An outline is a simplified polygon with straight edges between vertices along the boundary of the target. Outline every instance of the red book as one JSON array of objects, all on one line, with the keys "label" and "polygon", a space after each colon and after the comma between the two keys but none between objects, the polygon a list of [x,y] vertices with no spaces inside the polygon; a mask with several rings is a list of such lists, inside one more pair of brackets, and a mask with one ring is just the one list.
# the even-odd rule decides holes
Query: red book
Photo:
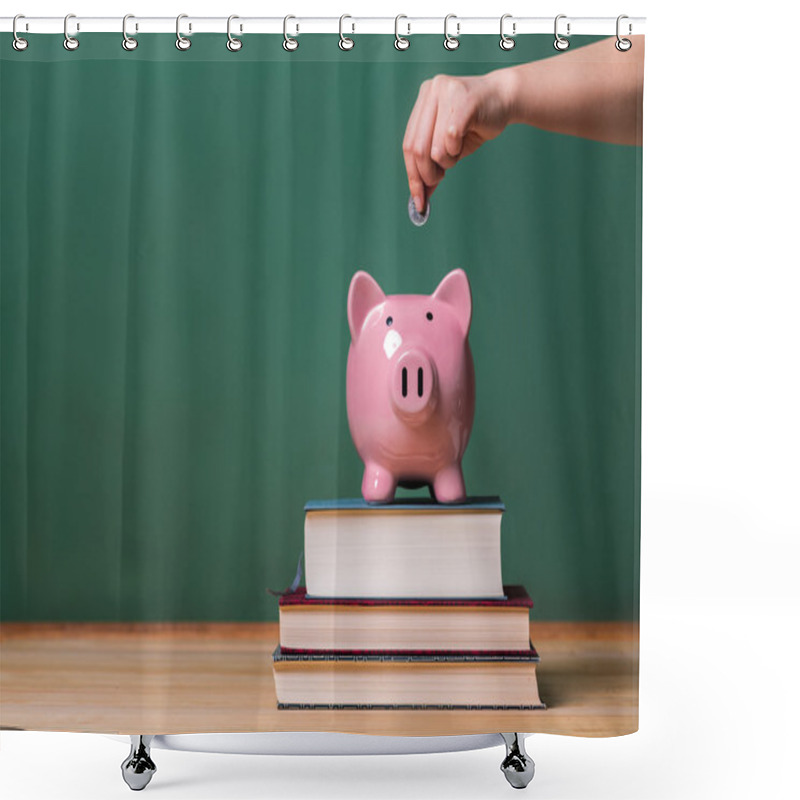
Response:
[{"label": "red book", "polygon": [[523,586],[506,586],[504,599],[453,599],[309,598],[304,587],[280,597],[280,640],[282,653],[377,654],[388,652],[427,654],[459,652],[501,655],[530,654],[529,613],[532,602]]}]

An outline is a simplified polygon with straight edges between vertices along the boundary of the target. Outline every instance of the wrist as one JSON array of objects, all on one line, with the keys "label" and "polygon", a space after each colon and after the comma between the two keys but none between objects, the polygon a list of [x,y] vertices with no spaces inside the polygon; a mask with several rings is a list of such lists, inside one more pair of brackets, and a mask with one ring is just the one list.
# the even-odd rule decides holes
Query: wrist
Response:
[{"label": "wrist", "polygon": [[497,104],[503,127],[509,124],[518,122],[518,94],[519,76],[515,66],[496,70],[486,75],[488,83],[487,88]]}]

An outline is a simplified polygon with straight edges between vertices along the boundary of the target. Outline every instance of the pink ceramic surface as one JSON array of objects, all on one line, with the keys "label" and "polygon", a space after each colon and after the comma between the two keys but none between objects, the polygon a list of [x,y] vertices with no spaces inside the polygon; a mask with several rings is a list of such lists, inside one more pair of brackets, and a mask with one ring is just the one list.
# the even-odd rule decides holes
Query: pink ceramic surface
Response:
[{"label": "pink ceramic surface", "polygon": [[348,296],[348,318],[351,335],[347,369],[347,408],[350,431],[359,454],[365,465],[361,491],[366,501],[380,503],[392,502],[398,483],[407,486],[431,485],[437,502],[456,503],[467,499],[460,463],[470,436],[474,412],[474,368],[468,340],[472,306],[469,282],[463,270],[449,272],[432,295],[385,295],[375,280],[363,270],[353,275]]}]

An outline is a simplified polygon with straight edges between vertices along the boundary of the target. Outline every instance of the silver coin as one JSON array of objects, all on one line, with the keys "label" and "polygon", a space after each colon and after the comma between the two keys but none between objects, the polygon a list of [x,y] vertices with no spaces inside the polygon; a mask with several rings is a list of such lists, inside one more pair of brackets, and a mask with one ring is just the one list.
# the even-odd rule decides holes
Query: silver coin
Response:
[{"label": "silver coin", "polygon": [[411,221],[415,226],[423,226],[428,220],[430,213],[430,204],[429,200],[426,204],[424,215],[419,213],[416,208],[413,197],[410,197],[408,204],[408,214]]}]

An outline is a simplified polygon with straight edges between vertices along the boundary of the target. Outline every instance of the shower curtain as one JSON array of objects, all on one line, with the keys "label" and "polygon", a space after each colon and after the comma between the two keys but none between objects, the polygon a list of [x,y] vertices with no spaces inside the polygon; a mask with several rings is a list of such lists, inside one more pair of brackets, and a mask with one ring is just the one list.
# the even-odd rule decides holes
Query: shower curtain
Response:
[{"label": "shower curtain", "polygon": [[[406,734],[517,730],[606,735],[636,730],[639,555],[641,232],[641,56],[615,48],[613,37],[573,36],[568,51],[555,52],[552,37],[526,35],[505,51],[494,36],[465,36],[457,50],[443,49],[441,36],[412,36],[408,49],[395,49],[393,37],[353,35],[353,49],[341,49],[337,35],[309,35],[291,52],[273,35],[244,36],[239,51],[227,50],[225,35],[196,34],[183,52],[170,34],[143,35],[135,51],[121,48],[119,34],[85,34],[72,52],[57,35],[31,35],[24,53],[3,42],[0,60],[2,177],[2,610],[4,649],[4,726],[131,733],[313,729]],[[463,270],[472,293],[469,338],[475,374],[475,417],[461,462],[467,494],[503,509],[500,567],[503,587],[525,587],[541,704],[507,702],[515,711],[408,702],[380,710],[345,699],[310,716],[275,697],[281,609],[306,583],[302,559],[310,501],[360,500],[364,467],[348,422],[348,291],[357,271],[369,273],[385,295],[430,296],[455,269]],[[480,129],[437,171],[405,138],[430,110],[424,101],[434,76],[478,77],[522,65],[546,65],[534,85],[561,87],[534,109],[542,124],[511,117],[501,131]],[[58,703],[64,675],[82,675],[91,674],[79,712]],[[586,107],[571,106],[558,76],[558,64],[569,64]],[[399,488],[394,502],[430,510],[429,489]],[[205,689],[188,718],[180,716],[200,662]],[[627,134],[606,133],[609,109],[623,109]],[[418,210],[430,213],[423,226],[409,220],[409,197],[417,186]],[[245,674],[253,682],[245,699],[229,694]],[[445,574],[450,558],[429,565]]]}]

